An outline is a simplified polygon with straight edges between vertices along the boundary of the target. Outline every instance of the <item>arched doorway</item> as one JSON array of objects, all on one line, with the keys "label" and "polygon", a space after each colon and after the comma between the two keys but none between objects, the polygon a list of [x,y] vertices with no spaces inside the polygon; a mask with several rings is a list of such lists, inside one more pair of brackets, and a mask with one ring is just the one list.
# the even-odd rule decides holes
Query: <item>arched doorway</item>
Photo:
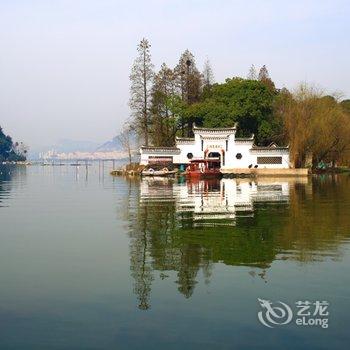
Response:
[{"label": "arched doorway", "polygon": [[213,152],[209,151],[206,155],[205,159],[206,158],[209,159],[213,159],[217,160],[217,163],[214,163],[210,166],[221,168],[221,166],[225,164],[224,161],[225,157],[224,153],[217,152]]},{"label": "arched doorway", "polygon": [[221,160],[221,153],[217,152],[210,152],[207,154],[207,158],[215,158]]}]

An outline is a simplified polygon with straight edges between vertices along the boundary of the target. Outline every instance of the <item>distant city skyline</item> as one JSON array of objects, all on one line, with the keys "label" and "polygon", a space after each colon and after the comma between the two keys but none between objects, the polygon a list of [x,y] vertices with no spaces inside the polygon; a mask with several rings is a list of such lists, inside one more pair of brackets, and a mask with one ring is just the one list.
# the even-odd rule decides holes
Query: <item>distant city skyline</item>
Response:
[{"label": "distant city skyline", "polygon": [[0,126],[17,141],[23,141],[31,147],[50,145],[63,138],[104,142],[113,138],[129,115],[129,75],[131,66],[136,55],[136,45],[145,36],[151,43],[152,60],[158,70],[163,61],[173,68],[184,49],[189,49],[195,56],[198,68],[202,69],[205,60],[209,59],[212,65],[216,81],[221,82],[228,77],[239,76],[246,77],[252,63],[258,68],[265,64],[277,86],[292,89],[301,81],[316,85],[328,93],[342,93],[344,98],[350,98],[348,58],[350,53],[349,30],[350,3],[346,1],[302,1],[286,2],[273,0],[267,1],[221,1],[195,0],[183,1],[169,0],[131,1],[127,2],[107,0],[51,0],[13,0],[0,2]]}]

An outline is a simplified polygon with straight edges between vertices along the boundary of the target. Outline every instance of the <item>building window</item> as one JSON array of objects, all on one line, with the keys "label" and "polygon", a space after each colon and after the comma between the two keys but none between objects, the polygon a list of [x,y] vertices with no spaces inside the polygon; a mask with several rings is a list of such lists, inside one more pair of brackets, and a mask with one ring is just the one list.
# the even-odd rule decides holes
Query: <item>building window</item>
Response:
[{"label": "building window", "polygon": [[241,158],[242,160],[242,154],[241,153],[237,153],[236,156],[236,158],[240,160]]},{"label": "building window", "polygon": [[187,157],[188,159],[192,159],[193,158],[193,154],[191,153],[187,153]]},{"label": "building window", "polygon": [[204,140],[201,140],[201,151],[203,151],[204,147]]},{"label": "building window", "polygon": [[257,157],[257,163],[260,164],[282,164],[282,157],[278,156],[274,156],[276,157]]},{"label": "building window", "polygon": [[226,151],[228,151],[228,140],[226,140]]}]

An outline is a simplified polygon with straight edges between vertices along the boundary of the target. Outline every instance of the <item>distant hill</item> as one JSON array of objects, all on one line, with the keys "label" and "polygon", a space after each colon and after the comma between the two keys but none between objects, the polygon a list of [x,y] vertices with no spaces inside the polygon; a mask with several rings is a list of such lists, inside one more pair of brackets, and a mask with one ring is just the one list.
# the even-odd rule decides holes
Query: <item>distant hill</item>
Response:
[{"label": "distant hill", "polygon": [[50,147],[54,149],[58,152],[72,152],[76,151],[89,152],[95,151],[99,144],[100,143],[90,141],[86,141],[67,139],[62,139],[57,142],[57,144]]},{"label": "distant hill", "polygon": [[46,146],[36,147],[30,148],[29,153],[29,159],[38,159],[40,154],[48,152],[53,150],[59,153],[65,153],[78,151],[89,152],[93,152],[99,145],[99,143],[90,141],[86,141],[67,139],[64,138],[59,140],[54,144]]},{"label": "distant hill", "polygon": [[114,137],[113,139],[104,143],[96,148],[96,151],[122,151],[123,149],[121,144],[117,137]]},{"label": "distant hill", "polygon": [[[52,145],[30,150],[30,159],[39,159],[42,154],[53,151],[56,153],[89,152],[91,153],[96,152],[121,152],[125,151],[122,146],[117,136],[110,140],[105,142],[101,144],[96,142],[67,139],[60,139],[57,143]],[[131,138],[131,142],[134,146],[136,143],[136,136],[132,134]],[[137,148],[135,145],[133,148]]]},{"label": "distant hill", "polygon": [[[118,135],[111,140],[104,143],[97,148],[96,151],[123,151],[123,148],[118,138],[120,136]],[[135,134],[133,132],[130,136],[130,141],[133,146],[132,148],[137,148],[136,143],[137,145],[137,138]]]}]

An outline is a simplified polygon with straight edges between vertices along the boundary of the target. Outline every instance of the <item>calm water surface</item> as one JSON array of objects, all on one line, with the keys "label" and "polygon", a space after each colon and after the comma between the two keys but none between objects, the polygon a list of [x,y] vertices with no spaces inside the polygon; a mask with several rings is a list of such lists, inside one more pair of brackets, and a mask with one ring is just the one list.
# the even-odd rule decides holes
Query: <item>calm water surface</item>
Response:
[{"label": "calm water surface", "polygon": [[[348,326],[350,319],[350,179],[348,175],[302,179],[224,179],[220,181],[202,181],[190,183],[180,180],[149,179],[141,181],[108,176],[108,168],[90,167],[89,171],[71,166],[51,167],[1,167],[0,173],[0,349],[248,349],[347,349],[350,341]],[[258,321],[258,312],[262,310],[258,298],[274,302],[283,301],[296,313],[296,301],[329,301],[329,327],[297,326],[294,321],[268,329]]]}]

